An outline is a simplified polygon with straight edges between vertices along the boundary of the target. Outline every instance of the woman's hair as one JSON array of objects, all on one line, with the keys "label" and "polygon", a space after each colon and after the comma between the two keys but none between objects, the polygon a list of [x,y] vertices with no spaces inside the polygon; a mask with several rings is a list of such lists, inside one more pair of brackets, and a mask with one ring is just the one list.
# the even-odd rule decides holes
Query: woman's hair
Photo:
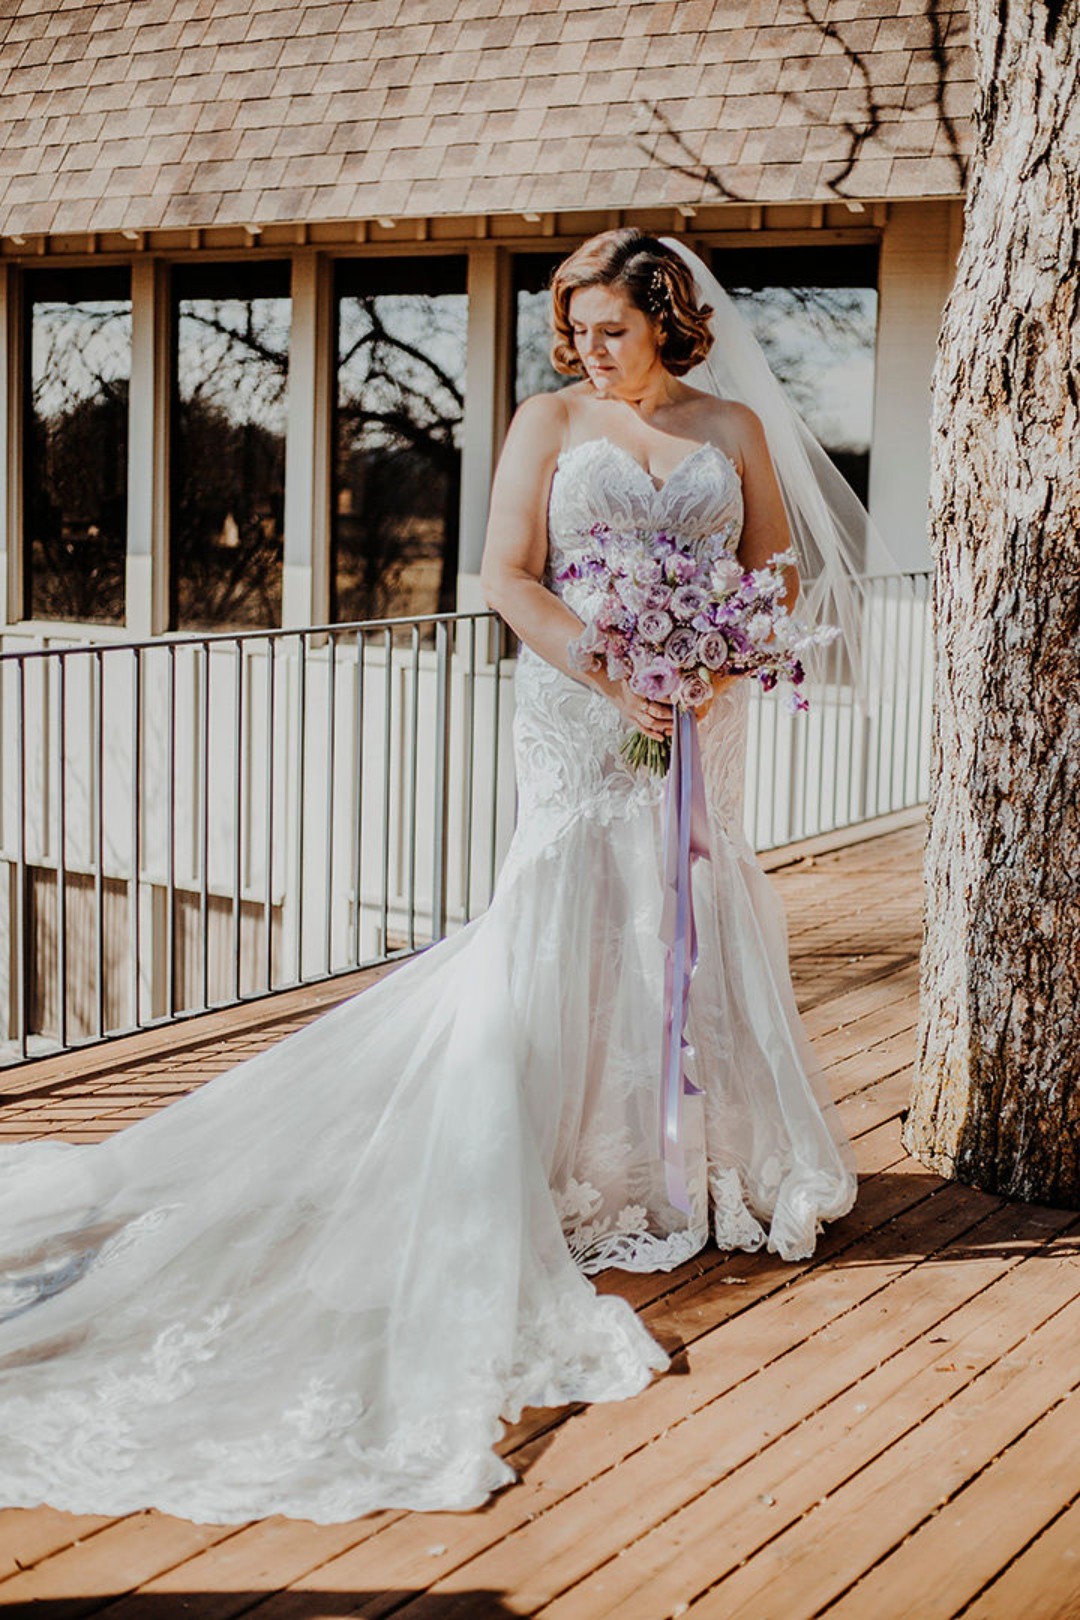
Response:
[{"label": "woman's hair", "polygon": [[624,290],[633,304],[646,314],[663,318],[659,349],[662,365],[675,376],[683,375],[703,360],[714,340],[707,319],[713,312],[710,305],[697,306],[693,273],[682,258],[651,235],[633,227],[621,227],[591,236],[556,267],[551,280],[553,339],[550,358],[556,372],[581,375],[585,371],[575,348],[569,310],[571,294],[579,288],[600,285]]}]

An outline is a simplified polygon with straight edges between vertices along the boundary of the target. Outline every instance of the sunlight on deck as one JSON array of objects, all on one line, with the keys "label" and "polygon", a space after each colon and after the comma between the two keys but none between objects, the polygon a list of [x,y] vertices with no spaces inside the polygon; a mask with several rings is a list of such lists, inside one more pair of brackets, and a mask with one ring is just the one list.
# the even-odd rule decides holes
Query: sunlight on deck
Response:
[{"label": "sunlight on deck", "polygon": [[[152,1512],[114,1520],[35,1511],[0,1513],[0,1613],[155,1620],[181,1615],[306,1620],[349,1614],[421,1617],[543,1615],[549,1620],[655,1620],[682,1614],[722,1620],[1048,1620],[1080,1615],[1080,1491],[1073,1471],[1080,1438],[1075,1345],[1080,1334],[1080,1215],[996,1199],[943,1181],[904,1155],[898,1135],[915,1057],[923,822],[910,826],[776,868],[771,875],[786,907],[797,1000],[857,1148],[862,1187],[853,1214],[830,1227],[810,1262],[705,1250],[674,1273],[637,1276],[610,1270],[596,1284],[629,1299],[674,1358],[671,1370],[631,1401],[528,1411],[500,1445],[523,1477],[473,1514],[382,1513],[337,1527],[274,1518],[245,1526],[199,1527]],[[361,988],[360,976],[200,1021],[4,1074],[0,1141],[50,1134],[93,1141],[171,1100]]]}]

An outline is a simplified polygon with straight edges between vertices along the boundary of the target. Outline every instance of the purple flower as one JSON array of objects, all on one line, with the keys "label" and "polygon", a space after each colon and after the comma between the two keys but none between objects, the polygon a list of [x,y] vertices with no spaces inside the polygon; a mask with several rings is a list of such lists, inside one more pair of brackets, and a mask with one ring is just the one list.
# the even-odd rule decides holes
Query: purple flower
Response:
[{"label": "purple flower", "polygon": [[706,594],[696,586],[685,583],[673,592],[671,600],[671,609],[680,619],[689,620],[704,609],[708,600]]},{"label": "purple flower", "polygon": [[695,578],[698,572],[698,566],[694,556],[681,550],[672,554],[667,560],[665,571],[666,576],[670,583],[677,585],[686,584]]},{"label": "purple flower", "polygon": [[698,654],[702,663],[710,670],[719,670],[728,659],[730,650],[728,642],[718,630],[709,630],[702,635],[698,644]]},{"label": "purple flower", "polygon": [[635,560],[631,568],[631,577],[637,585],[648,586],[658,583],[662,577],[661,561],[655,556],[646,555]]},{"label": "purple flower", "polygon": [[669,615],[661,609],[649,607],[638,616],[637,629],[642,640],[657,646],[664,642],[672,630],[673,624]]},{"label": "purple flower", "polygon": [[696,708],[710,697],[712,690],[711,683],[696,670],[683,675],[677,700],[683,707]]},{"label": "purple flower", "polygon": [[669,606],[672,594],[670,588],[662,583],[657,583],[646,588],[645,594],[646,603],[649,608],[666,610]]},{"label": "purple flower", "polygon": [[635,615],[640,613],[649,606],[647,598],[647,588],[639,585],[631,578],[619,579],[618,586],[618,594],[624,605],[631,614]]},{"label": "purple flower", "polygon": [[580,672],[590,672],[599,669],[602,665],[605,649],[605,637],[596,623],[590,623],[585,625],[578,637],[568,643],[568,652],[571,666]]},{"label": "purple flower", "polygon": [[698,661],[698,648],[699,638],[692,629],[680,626],[674,629],[668,637],[664,645],[664,655],[680,668],[685,668]]},{"label": "purple flower", "polygon": [[665,658],[658,658],[637,671],[633,684],[638,693],[647,698],[662,700],[670,698],[679,684],[679,674]]},{"label": "purple flower", "polygon": [[616,631],[627,634],[633,627],[634,616],[624,604],[615,595],[605,599],[598,610],[596,623],[605,631]]}]

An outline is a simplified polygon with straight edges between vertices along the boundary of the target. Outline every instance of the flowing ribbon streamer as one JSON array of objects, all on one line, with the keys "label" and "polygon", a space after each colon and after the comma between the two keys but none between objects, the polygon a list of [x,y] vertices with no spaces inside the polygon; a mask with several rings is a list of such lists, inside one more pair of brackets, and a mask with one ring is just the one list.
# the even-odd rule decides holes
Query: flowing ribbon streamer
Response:
[{"label": "flowing ribbon streamer", "polygon": [[660,936],[666,947],[662,1067],[661,1146],[669,1202],[688,1215],[692,1215],[681,1135],[681,1096],[702,1094],[686,1073],[685,1054],[690,1048],[684,1034],[691,981],[698,955],[692,893],[692,863],[696,857],[709,855],[707,815],[696,714],[676,707],[664,803],[664,889]]}]

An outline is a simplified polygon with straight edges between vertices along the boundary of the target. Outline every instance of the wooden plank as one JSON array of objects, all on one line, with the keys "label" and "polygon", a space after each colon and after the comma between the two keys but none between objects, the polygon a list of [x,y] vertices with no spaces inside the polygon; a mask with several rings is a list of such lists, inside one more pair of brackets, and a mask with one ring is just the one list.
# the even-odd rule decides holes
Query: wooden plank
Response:
[{"label": "wooden plank", "polygon": [[[740,1405],[740,1388],[766,1364],[785,1357],[807,1336],[850,1310],[854,1302],[882,1292],[900,1271],[914,1268],[912,1258],[887,1263],[891,1234],[881,1234],[881,1264],[828,1276],[828,1288],[791,1289],[740,1317],[737,1333],[709,1331],[697,1342],[688,1377],[657,1380],[631,1402],[589,1406],[514,1462],[532,1464],[522,1483],[497,1494],[481,1516],[425,1515],[422,1526],[412,1516],[305,1581],[303,1590],[398,1590],[426,1562],[422,1551],[434,1543],[446,1549],[429,1563],[438,1601],[467,1590],[513,1590],[517,1613],[551,1595],[549,1582],[589,1571],[608,1549],[615,1556],[639,1518],[682,1503],[701,1486],[694,1469],[717,1455],[713,1419],[723,1437]],[[972,1206],[945,1187],[938,1220],[923,1216],[921,1239],[911,1247],[931,1250],[973,1224]],[[687,1413],[708,1406],[710,1428],[691,1458],[679,1447],[661,1447],[667,1468],[662,1477],[654,1446],[676,1430],[690,1436]],[[299,1620],[305,1599],[271,1601],[259,1613],[266,1620]],[[704,1296],[690,1330],[708,1322],[710,1300]],[[997,1208],[995,1200],[979,1199],[981,1213]],[[358,1612],[380,1613],[376,1600]],[[825,1356],[824,1365],[835,1368],[835,1358]]]},{"label": "wooden plank", "polygon": [[813,974],[804,979],[798,971],[798,962],[793,960],[796,1002],[800,1013],[805,1020],[822,1004],[839,1000],[851,990],[891,978],[899,964],[896,955],[891,953],[876,953],[870,960],[860,956],[846,962],[834,959],[817,958],[813,964]]},{"label": "wooden plank", "polygon": [[992,1579],[1006,1561],[1015,1556],[1069,1504],[1077,1490],[1075,1461],[1080,1445],[1080,1400],[1064,1397],[901,1544],[829,1609],[830,1620],[865,1620],[866,1615],[914,1612],[923,1620],[950,1620]]},{"label": "wooden plank", "polygon": [[[1023,1348],[1001,1358],[953,1394],[953,1398],[758,1553],[687,1611],[703,1620],[727,1620],[742,1607],[764,1620],[797,1620],[816,1615],[916,1528],[928,1509],[961,1488],[1000,1451],[1004,1450],[1073,1385],[1075,1340],[1080,1330],[1080,1298],[1073,1300],[1032,1333]],[[1036,1296],[1041,1288],[1038,1277],[1029,1283]]]},{"label": "wooden plank", "polygon": [[867,1137],[880,1138],[895,1155],[911,1162],[900,1142],[900,1115],[909,1103],[914,1066],[910,1065],[838,1100],[838,1113],[854,1145],[861,1174],[870,1168],[866,1155],[870,1150]]},{"label": "wooden plank", "polygon": [[[829,1358],[808,1358],[805,1344],[794,1351],[801,1378],[776,1393],[767,1373],[744,1389],[744,1402],[731,1413],[735,1428],[756,1415],[763,1444],[743,1462],[731,1461],[727,1446],[719,1447],[711,1478],[703,1474],[701,1491],[685,1509],[669,1517],[541,1612],[555,1620],[620,1614],[644,1618],[686,1605],[709,1588],[724,1591],[723,1579],[789,1526],[796,1525],[821,1501],[950,1399],[984,1367],[1010,1352],[1026,1331],[1016,1312],[1033,1303],[1022,1261],[1010,1256],[1004,1244],[977,1263],[966,1262],[950,1279],[942,1269],[913,1273],[889,1293],[894,1337],[875,1366],[872,1353],[880,1346],[875,1302],[847,1322],[847,1348],[834,1359],[840,1363],[832,1397],[823,1381]],[[1067,1255],[1053,1260],[1050,1300],[1068,1299],[1073,1286]],[[805,1388],[807,1409],[802,1420],[783,1428]],[[1006,1232],[1010,1211],[1004,1210],[984,1230]],[[860,1361],[868,1370],[845,1383],[843,1370],[857,1372]],[[919,1611],[900,1608],[896,1620]],[[930,1286],[936,1297],[929,1300],[922,1291]]]},{"label": "wooden plank", "polygon": [[865,1088],[877,1080],[899,1072],[907,1072],[911,1069],[914,1042],[910,1029],[886,1039],[866,1050],[857,1052],[833,1064],[829,1071],[830,1084],[835,1096],[840,1097]]},{"label": "wooden plank", "polygon": [[0,1605],[9,1608],[47,1600],[48,1620],[75,1620],[100,1608],[105,1597],[134,1590],[146,1580],[188,1557],[202,1548],[236,1533],[235,1527],[199,1526],[157,1513],[143,1512],[118,1520],[83,1543],[70,1545],[24,1572],[12,1576],[0,1586]]},{"label": "wooden plank", "polygon": [[965,1611],[964,1620],[1074,1620],[1080,1612],[1080,1499],[1076,1499]]},{"label": "wooden plank", "polygon": [[[31,1568],[53,1554],[71,1546],[81,1544],[116,1520],[106,1517],[78,1516],[60,1512],[48,1507],[30,1509],[10,1509],[0,1514],[0,1584],[11,1576]],[[0,1592],[0,1607],[4,1597]]]},{"label": "wooden plank", "polygon": [[144,1620],[152,1600],[168,1610],[170,1600],[186,1599],[185,1607],[200,1620],[228,1620],[251,1609],[254,1594],[265,1593],[297,1581],[405,1515],[402,1511],[378,1513],[343,1525],[321,1525],[274,1516],[248,1526],[226,1540],[215,1543],[159,1575],[143,1582],[137,1590],[97,1611],[109,1620]]},{"label": "wooden plank", "polygon": [[918,994],[917,964],[905,961],[873,980],[863,982],[831,1000],[825,1000],[803,1015],[802,1021],[813,1043],[843,1025],[895,1000]]},{"label": "wooden plank", "polygon": [[912,986],[903,996],[875,1004],[861,1017],[845,1023],[813,1040],[812,1044],[817,1058],[827,1073],[833,1064],[847,1060],[856,1053],[873,1049],[880,1041],[907,1034],[912,1043],[918,1019],[918,995]]}]

